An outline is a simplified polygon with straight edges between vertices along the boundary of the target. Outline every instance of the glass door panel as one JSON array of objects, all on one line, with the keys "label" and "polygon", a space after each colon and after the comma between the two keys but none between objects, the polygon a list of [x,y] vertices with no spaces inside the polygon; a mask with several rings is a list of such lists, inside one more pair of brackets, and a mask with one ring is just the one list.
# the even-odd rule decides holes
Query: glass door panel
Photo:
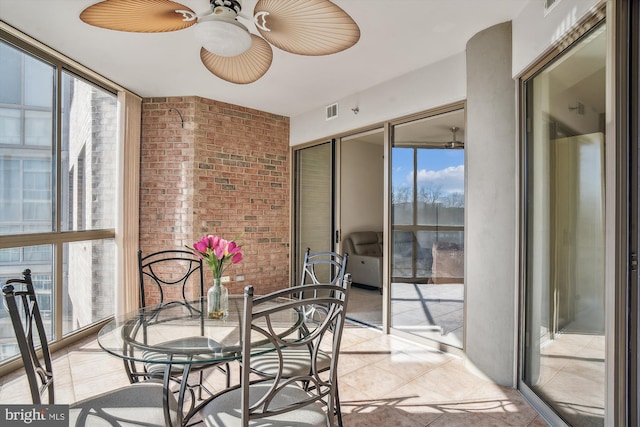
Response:
[{"label": "glass door panel", "polygon": [[391,316],[390,323],[392,328],[462,349],[463,339],[464,288],[464,153],[461,133],[465,122],[463,109],[446,113],[394,126],[392,146],[391,208],[392,224],[390,310]]},{"label": "glass door panel", "polygon": [[604,164],[605,71],[606,36],[603,24],[593,30],[567,52],[525,83],[526,110],[527,122],[532,124],[526,136],[525,188],[526,240],[524,308],[525,312],[523,381],[525,386],[550,406],[557,416],[569,425],[604,426],[605,378],[605,355],[604,252],[605,244],[604,203],[605,199]]},{"label": "glass door panel", "polygon": [[413,179],[415,164],[415,149],[411,147],[394,147],[392,149],[393,172],[392,177],[391,194],[392,204],[391,208],[392,216],[392,259],[391,268],[392,280],[397,279],[410,279],[416,276],[414,261],[414,234],[412,229],[414,222],[414,203],[415,191]]},{"label": "glass door panel", "polygon": [[[295,185],[295,247],[293,265],[294,276],[292,279],[295,284],[301,276],[301,271],[305,250],[310,247],[311,252],[333,251],[333,237],[334,233],[333,214],[333,142],[329,142],[302,149],[295,152],[296,180]],[[326,273],[326,280],[329,281],[329,269]]]}]

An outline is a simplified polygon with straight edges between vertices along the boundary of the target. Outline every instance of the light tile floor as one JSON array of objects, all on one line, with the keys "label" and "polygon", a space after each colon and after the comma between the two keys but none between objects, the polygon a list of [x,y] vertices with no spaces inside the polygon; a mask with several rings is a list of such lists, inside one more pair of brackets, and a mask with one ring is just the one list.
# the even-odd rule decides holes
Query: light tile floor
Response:
[{"label": "light tile floor", "polygon": [[605,387],[605,335],[573,333],[557,334],[555,339],[543,345],[540,351],[540,359],[539,374],[536,384],[533,389],[547,400],[571,425],[583,427],[595,427],[604,425]]},{"label": "light tile floor", "polygon": [[[464,284],[441,284],[437,285],[429,284],[392,283],[391,292],[391,324],[394,329],[408,333],[457,348],[462,348],[463,332]],[[358,286],[353,286],[349,301],[348,316],[352,319],[373,326],[382,327],[382,296],[377,289]]]},{"label": "light tile floor", "polygon": [[[345,328],[339,366],[340,393],[345,427],[407,427],[468,426],[481,427],[526,426],[530,427],[547,426],[546,422],[527,404],[517,391],[507,387],[501,387],[478,377],[468,371],[459,357],[437,351],[397,337],[386,335],[375,329],[350,324]],[[67,403],[127,384],[122,361],[101,351],[95,340],[91,339],[54,353],[54,373],[56,377],[56,403]],[[25,377],[20,371],[0,378],[0,404],[30,403]],[[223,386],[224,376],[214,371],[206,378],[211,389],[220,390]]]},{"label": "light tile floor", "polygon": [[409,333],[457,348],[462,348],[463,342],[464,284],[427,284],[393,283],[391,290],[391,325],[394,329]]}]

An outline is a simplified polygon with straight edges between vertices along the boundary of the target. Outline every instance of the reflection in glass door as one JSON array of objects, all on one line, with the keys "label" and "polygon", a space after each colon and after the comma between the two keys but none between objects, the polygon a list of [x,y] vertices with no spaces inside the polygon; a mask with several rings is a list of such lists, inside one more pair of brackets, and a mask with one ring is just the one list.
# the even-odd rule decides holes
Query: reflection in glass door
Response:
[{"label": "reflection in glass door", "polygon": [[531,124],[526,136],[525,189],[525,236],[526,242],[524,298],[524,356],[521,377],[525,392],[532,392],[550,406],[555,416],[572,426],[604,426],[605,381],[605,306],[604,255],[605,239],[604,216],[605,189],[604,174],[605,62],[606,42],[605,25],[601,24],[584,37],[569,51],[525,82],[526,122]]},{"label": "reflection in glass door", "polygon": [[464,156],[462,130],[464,119],[463,109],[398,125],[393,130],[391,193],[391,302],[390,327],[458,348],[463,348],[464,279]]}]

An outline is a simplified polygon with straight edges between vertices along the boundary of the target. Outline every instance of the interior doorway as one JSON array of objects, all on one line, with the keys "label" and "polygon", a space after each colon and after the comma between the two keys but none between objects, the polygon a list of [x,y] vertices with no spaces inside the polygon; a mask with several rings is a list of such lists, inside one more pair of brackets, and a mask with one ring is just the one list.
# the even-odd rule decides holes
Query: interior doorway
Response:
[{"label": "interior doorway", "polygon": [[381,329],[383,322],[383,295],[382,290],[383,282],[382,271],[383,253],[384,173],[384,128],[378,128],[373,130],[342,138],[340,142],[340,209],[341,251],[349,253],[347,270],[352,276],[353,283],[346,316],[351,320]]}]

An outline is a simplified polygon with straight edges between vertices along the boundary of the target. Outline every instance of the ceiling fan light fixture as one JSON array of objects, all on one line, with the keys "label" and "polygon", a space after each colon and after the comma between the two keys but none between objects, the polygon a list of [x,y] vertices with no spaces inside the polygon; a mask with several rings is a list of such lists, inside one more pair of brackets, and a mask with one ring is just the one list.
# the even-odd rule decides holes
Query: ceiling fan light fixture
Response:
[{"label": "ceiling fan light fixture", "polygon": [[[119,31],[152,33],[177,31],[194,26],[192,35],[200,44],[200,57],[203,64],[212,74],[231,83],[244,84],[255,82],[267,72],[273,60],[272,45],[286,52],[299,55],[318,56],[338,53],[356,44],[360,37],[360,29],[353,19],[342,9],[330,0],[303,0],[295,1],[273,0],[255,0],[253,23],[262,37],[250,33],[247,27],[237,20],[242,9],[242,0],[208,0],[209,9],[201,15],[175,0],[91,0],[98,2],[82,10],[79,18],[87,24],[106,29]],[[243,19],[251,20],[244,15]]]},{"label": "ceiling fan light fixture", "polygon": [[195,36],[206,50],[216,55],[228,57],[237,56],[247,51],[251,46],[252,42],[250,34],[247,28],[235,19],[236,13],[224,7],[219,7],[215,9],[213,14],[198,18],[198,24],[194,26]]}]

